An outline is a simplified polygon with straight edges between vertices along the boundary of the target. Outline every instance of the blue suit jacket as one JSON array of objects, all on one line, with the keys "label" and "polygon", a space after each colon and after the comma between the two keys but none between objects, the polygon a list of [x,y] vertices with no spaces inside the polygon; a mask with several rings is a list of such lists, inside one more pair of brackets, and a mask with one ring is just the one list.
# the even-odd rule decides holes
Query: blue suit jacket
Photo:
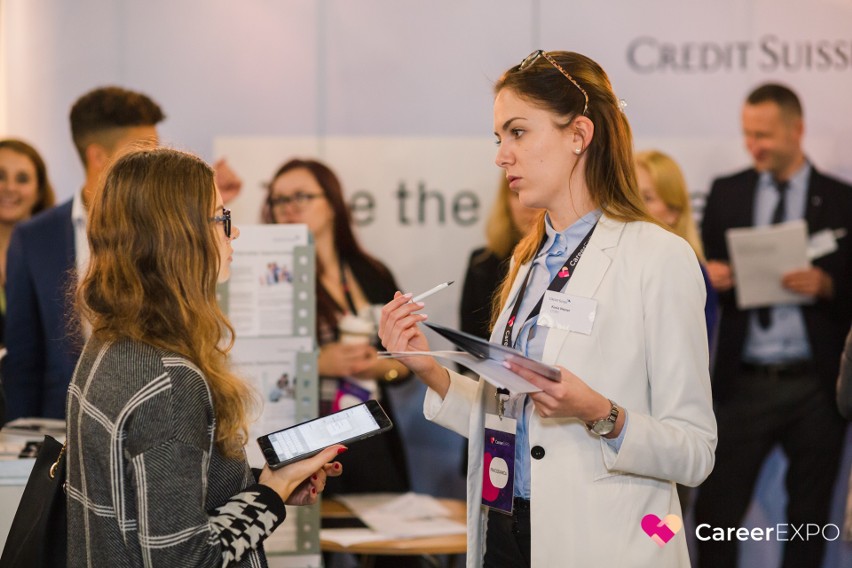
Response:
[{"label": "blue suit jacket", "polygon": [[71,212],[73,203],[69,201],[57,207],[46,211],[15,227],[9,246],[7,261],[5,340],[8,352],[3,361],[3,379],[7,401],[7,416],[9,420],[23,416],[64,418],[66,393],[83,343],[78,319],[71,308],[69,291],[75,282],[75,244]]}]

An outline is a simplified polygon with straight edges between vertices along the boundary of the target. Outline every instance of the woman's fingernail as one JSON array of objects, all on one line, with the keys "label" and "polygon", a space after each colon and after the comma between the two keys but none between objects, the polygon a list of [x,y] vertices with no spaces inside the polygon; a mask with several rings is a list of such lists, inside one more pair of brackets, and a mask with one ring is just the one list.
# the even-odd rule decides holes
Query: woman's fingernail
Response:
[{"label": "woman's fingernail", "polygon": [[317,491],[315,487],[311,487],[311,492],[312,494],[316,494]]},{"label": "woman's fingernail", "polygon": [[347,451],[348,448],[344,447],[342,447],[338,449],[337,452],[338,455],[343,453],[343,452]]},{"label": "woman's fingernail", "polygon": [[335,462],[334,465],[334,469],[336,470],[340,470],[341,466],[341,464],[337,462]]},{"label": "woman's fingernail", "polygon": [[413,294],[409,292],[410,293],[403,294],[403,297],[407,299],[411,299],[413,296]]},{"label": "woman's fingernail", "polygon": [[313,480],[317,480],[318,476],[315,474],[310,478]]},{"label": "woman's fingernail", "polygon": [[425,305],[425,303],[423,302],[415,302],[414,304],[420,308],[423,308]]}]

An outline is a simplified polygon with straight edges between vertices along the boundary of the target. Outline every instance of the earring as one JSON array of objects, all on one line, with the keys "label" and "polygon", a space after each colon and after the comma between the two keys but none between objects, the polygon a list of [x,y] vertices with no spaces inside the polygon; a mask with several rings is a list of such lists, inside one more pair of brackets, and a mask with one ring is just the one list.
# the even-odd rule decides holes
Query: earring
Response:
[{"label": "earring", "polygon": [[575,148],[574,151],[575,154],[580,155],[582,151],[582,148]]}]

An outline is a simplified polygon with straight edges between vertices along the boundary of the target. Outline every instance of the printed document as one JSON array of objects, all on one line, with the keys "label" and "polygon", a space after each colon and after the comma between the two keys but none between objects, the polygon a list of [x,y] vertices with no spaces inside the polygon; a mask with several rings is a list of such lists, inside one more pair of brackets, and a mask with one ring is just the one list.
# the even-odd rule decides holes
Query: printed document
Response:
[{"label": "printed document", "polygon": [[812,302],[811,298],[790,291],[782,287],[781,282],[782,276],[791,271],[809,268],[807,224],[803,219],[764,227],[729,229],[726,234],[731,262],[736,284],[736,293],[738,308],[745,309],[769,306],[779,304],[800,304]]}]

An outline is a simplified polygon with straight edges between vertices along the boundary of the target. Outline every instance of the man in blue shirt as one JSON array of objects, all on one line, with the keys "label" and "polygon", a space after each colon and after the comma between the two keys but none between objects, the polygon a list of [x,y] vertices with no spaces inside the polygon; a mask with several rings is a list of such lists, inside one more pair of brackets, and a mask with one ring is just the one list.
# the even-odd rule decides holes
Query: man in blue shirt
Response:
[{"label": "man in blue shirt", "polygon": [[[695,510],[697,523],[727,529],[741,526],[762,463],[776,443],[781,445],[789,461],[787,521],[793,526],[811,523],[822,528],[828,521],[830,498],[838,469],[845,426],[834,405],[834,388],[843,341],[852,319],[852,248],[849,243],[852,226],[852,186],[817,172],[801,148],[804,129],[802,107],[795,93],[782,85],[768,84],[754,89],[743,106],[742,121],[746,147],[753,159],[753,168],[715,180],[707,200],[702,231],[711,282],[719,293],[722,313],[713,386],[719,433],[715,468],[700,490]],[[801,296],[803,303],[739,310],[736,301],[736,276],[730,263],[725,233],[730,228],[763,226],[794,220],[805,220],[810,236],[835,241],[836,249],[813,260],[813,265],[783,274],[781,286]],[[784,568],[820,567],[825,543],[821,536],[807,539],[789,538],[784,547]],[[736,566],[737,539],[723,541],[698,540],[700,567]]]}]

